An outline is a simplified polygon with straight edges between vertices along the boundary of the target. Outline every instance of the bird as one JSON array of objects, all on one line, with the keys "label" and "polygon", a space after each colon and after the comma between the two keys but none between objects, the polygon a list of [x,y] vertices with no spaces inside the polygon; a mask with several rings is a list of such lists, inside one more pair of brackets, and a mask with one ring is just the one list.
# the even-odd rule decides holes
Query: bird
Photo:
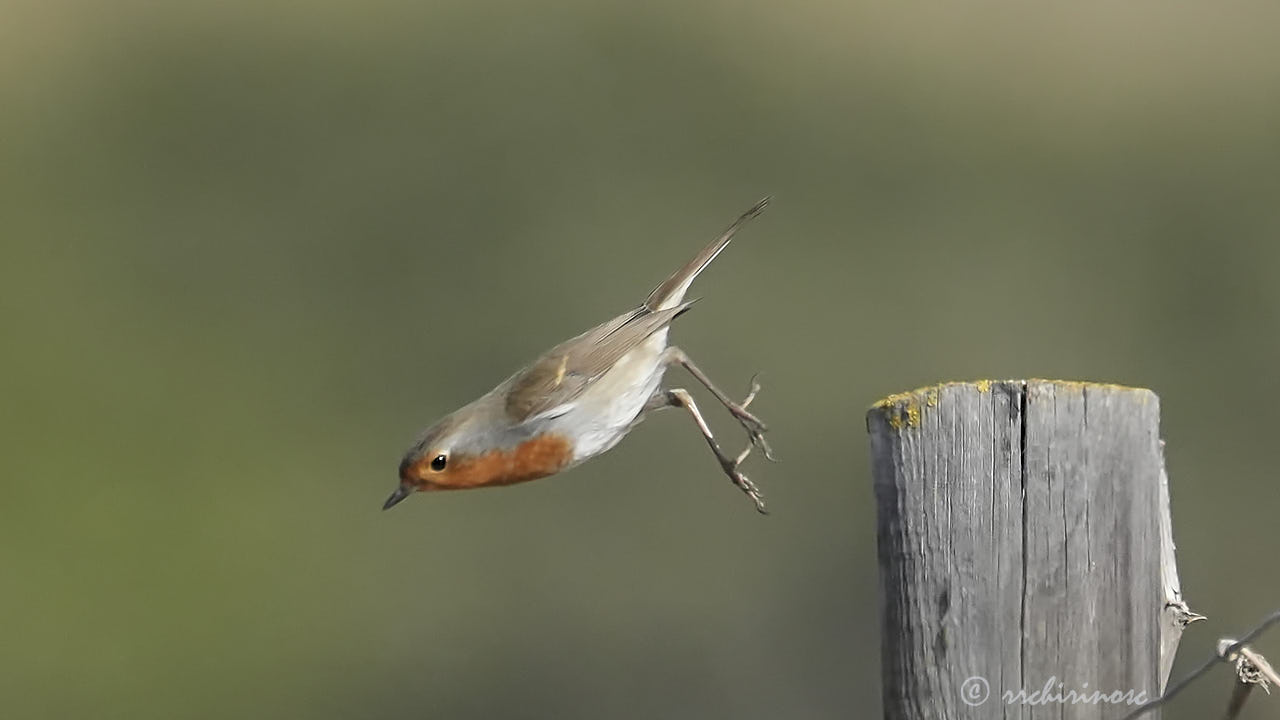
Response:
[{"label": "bird", "polygon": [[[771,198],[765,197],[737,218],[728,228],[653,290],[641,305],[559,344],[479,398],[440,419],[422,432],[400,461],[398,486],[382,506],[387,511],[414,493],[505,486],[555,475],[610,450],[652,412],[672,407],[686,410],[729,480],[752,500],[760,514],[768,514],[762,491],[739,468],[755,447],[769,460],[776,459],[764,435],[769,427],[748,409],[762,387],[753,375],[747,395],[740,403],[718,388],[682,349],[668,341],[671,325],[698,301],[684,299],[692,283],[729,244],[741,227],[764,210]],[[724,452],[689,390],[667,384],[666,370],[679,365],[711,394],[745,430],[748,442],[737,456]]]}]

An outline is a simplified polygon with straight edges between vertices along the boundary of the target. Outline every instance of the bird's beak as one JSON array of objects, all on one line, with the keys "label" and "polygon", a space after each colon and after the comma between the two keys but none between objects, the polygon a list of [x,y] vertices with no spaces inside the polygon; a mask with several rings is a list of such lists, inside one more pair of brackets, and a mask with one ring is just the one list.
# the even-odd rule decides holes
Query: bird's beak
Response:
[{"label": "bird's beak", "polygon": [[402,501],[406,498],[413,492],[412,488],[402,484],[395,490],[383,505],[383,511],[388,510]]}]

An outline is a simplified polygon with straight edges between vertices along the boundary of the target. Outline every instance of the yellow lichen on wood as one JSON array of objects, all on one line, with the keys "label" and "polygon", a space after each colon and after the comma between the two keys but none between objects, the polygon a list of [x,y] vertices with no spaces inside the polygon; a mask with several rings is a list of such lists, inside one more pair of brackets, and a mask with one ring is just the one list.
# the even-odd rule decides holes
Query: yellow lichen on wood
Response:
[{"label": "yellow lichen on wood", "polygon": [[886,417],[890,426],[896,430],[901,430],[906,427],[918,427],[921,421],[921,413],[920,406],[913,399],[902,405],[890,406],[882,409],[886,411]]},{"label": "yellow lichen on wood", "polygon": [[919,388],[909,392],[890,395],[875,403],[872,408],[881,411],[892,429],[899,430],[908,427],[919,427],[923,418],[923,407],[937,407],[940,386]]},{"label": "yellow lichen on wood", "polygon": [[1143,402],[1155,396],[1146,388],[1124,386],[1119,384],[1082,381],[1038,379],[998,381],[987,379],[965,382],[945,382],[887,396],[873,404],[872,409],[880,412],[891,428],[898,430],[919,427],[923,421],[925,409],[939,406],[941,392],[947,388],[964,387],[976,389],[980,393],[990,393],[996,384],[1011,383],[1026,387],[1036,383],[1046,384],[1081,392],[1087,389],[1132,392],[1137,391],[1145,394]]},{"label": "yellow lichen on wood", "polygon": [[890,395],[876,402],[872,407],[883,414],[890,427],[896,430],[919,427],[923,420],[925,408],[938,407],[940,400],[940,392],[949,387],[965,386],[976,387],[979,392],[989,392],[993,382],[989,379],[971,382],[946,382],[920,388],[907,392]]},{"label": "yellow lichen on wood", "polygon": [[894,430],[900,430],[906,427],[918,427],[921,420],[921,404],[920,395],[925,389],[891,395],[875,403],[873,408],[883,412],[888,423]]}]

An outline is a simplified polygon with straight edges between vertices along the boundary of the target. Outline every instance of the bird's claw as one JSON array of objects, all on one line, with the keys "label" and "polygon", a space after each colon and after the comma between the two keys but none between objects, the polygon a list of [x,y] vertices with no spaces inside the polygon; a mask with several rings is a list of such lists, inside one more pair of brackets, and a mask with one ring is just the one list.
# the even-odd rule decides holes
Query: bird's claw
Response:
[{"label": "bird's claw", "polygon": [[738,469],[738,465],[750,452],[749,446],[738,458],[735,462],[726,463],[724,469],[733,484],[745,493],[754,503],[758,512],[765,515],[769,514],[761,490],[747,476]]},{"label": "bird's claw", "polygon": [[[758,512],[765,515],[769,514],[764,501],[763,495],[759,488],[739,469],[741,465],[747,458],[756,444],[754,442],[746,446],[736,458],[731,459],[719,453],[722,468],[733,484],[745,493],[754,503]],[[763,449],[768,457],[766,444]]]},{"label": "bird's claw", "polygon": [[758,487],[743,474],[738,473],[738,487],[743,490],[754,503],[758,513],[765,515],[769,514],[762,494]]},{"label": "bird's claw", "polygon": [[761,389],[761,386],[758,380],[760,373],[754,373],[750,380],[750,389],[747,396],[740,405],[741,409],[745,410],[753,401]]},{"label": "bird's claw", "polygon": [[759,448],[766,458],[773,463],[778,461],[764,436],[768,430],[768,426],[754,414],[750,413],[747,409],[757,396],[762,388],[758,380],[759,372],[751,377],[749,393],[741,403],[728,406],[729,411],[740,423],[748,434],[751,444]]}]

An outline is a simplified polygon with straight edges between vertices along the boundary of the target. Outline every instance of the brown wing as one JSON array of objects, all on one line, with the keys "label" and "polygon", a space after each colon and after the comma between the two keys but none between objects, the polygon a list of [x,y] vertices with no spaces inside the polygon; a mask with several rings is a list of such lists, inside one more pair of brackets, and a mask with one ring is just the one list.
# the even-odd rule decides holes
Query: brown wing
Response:
[{"label": "brown wing", "polygon": [[619,316],[559,345],[548,352],[528,368],[512,378],[506,394],[505,410],[512,419],[521,422],[570,403],[630,350],[654,333],[665,327],[692,305],[692,301],[668,309],[654,312],[643,306]]}]

